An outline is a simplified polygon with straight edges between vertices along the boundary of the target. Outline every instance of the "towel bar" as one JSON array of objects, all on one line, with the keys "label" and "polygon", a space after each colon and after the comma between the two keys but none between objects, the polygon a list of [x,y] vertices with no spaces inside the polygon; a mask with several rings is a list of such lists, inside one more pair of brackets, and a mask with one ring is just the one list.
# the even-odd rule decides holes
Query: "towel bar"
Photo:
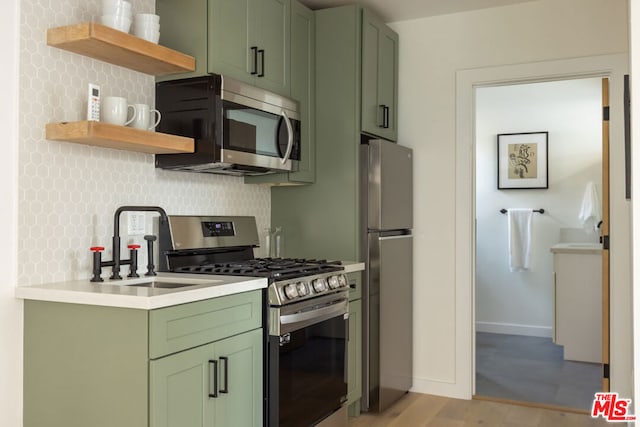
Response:
[{"label": "towel bar", "polygon": [[[544,214],[545,212],[545,210],[541,208],[542,209],[534,209],[533,212],[538,212],[536,213]],[[506,214],[508,212],[506,208],[505,210],[504,208],[499,211],[503,214]]]}]

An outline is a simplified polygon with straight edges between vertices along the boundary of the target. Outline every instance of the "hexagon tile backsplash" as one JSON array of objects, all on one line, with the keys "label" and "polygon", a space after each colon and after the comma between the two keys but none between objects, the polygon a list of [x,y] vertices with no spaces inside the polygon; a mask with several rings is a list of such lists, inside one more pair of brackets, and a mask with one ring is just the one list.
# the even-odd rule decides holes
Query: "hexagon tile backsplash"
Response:
[{"label": "hexagon tile backsplash", "polygon": [[[159,170],[155,169],[153,155],[46,140],[43,134],[47,122],[85,120],[87,83],[98,83],[101,87],[103,96],[125,96],[131,102],[154,104],[154,77],[47,46],[46,33],[48,28],[97,20],[101,7],[101,0],[21,0],[19,164],[19,285],[88,278],[92,276],[90,246],[105,246],[104,259],[111,259],[111,237],[113,233],[113,212],[121,205],[153,205],[163,207],[168,214],[225,215],[251,215],[256,217],[259,231],[270,224],[270,189],[265,186],[244,185],[242,178]],[[155,0],[132,0],[133,13],[153,12]],[[127,243],[144,243],[142,236],[126,237],[126,221],[123,217],[120,234],[125,247]],[[146,250],[144,245],[139,258],[140,271],[146,271]],[[153,214],[148,214],[147,230],[150,234]],[[107,277],[108,271],[104,268],[103,277]]]}]

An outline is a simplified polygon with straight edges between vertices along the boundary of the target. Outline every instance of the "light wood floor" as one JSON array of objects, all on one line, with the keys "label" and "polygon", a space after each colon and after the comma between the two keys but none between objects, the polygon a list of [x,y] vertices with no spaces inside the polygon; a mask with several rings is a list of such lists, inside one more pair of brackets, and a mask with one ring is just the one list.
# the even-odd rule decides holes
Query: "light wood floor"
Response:
[{"label": "light wood floor", "polygon": [[415,393],[409,393],[393,406],[383,413],[373,415],[365,413],[356,418],[350,418],[349,427],[465,427],[469,426],[502,427],[583,427],[609,426],[602,418],[593,419],[588,415],[482,400],[462,400]]}]

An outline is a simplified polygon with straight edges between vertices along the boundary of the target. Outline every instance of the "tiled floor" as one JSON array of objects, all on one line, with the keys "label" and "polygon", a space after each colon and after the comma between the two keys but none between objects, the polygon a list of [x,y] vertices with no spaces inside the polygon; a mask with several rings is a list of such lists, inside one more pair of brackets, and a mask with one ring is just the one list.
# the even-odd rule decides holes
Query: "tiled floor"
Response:
[{"label": "tiled floor", "polygon": [[601,390],[601,366],[597,364],[567,361],[563,360],[563,348],[552,343],[550,338],[533,337],[514,335],[483,333],[476,334],[476,395],[547,404],[590,410],[595,391]]}]

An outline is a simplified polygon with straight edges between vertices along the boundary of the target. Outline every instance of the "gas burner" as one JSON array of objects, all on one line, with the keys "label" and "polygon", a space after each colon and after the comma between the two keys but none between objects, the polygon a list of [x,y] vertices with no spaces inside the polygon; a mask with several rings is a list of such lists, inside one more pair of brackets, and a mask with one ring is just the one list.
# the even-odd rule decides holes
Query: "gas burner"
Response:
[{"label": "gas burner", "polygon": [[328,262],[325,260],[312,260],[285,258],[264,258],[239,261],[234,261],[226,263],[216,263],[177,267],[172,271],[180,273],[192,273],[249,276],[267,277],[276,280],[283,280],[329,272],[338,271],[343,269],[339,261]]}]

